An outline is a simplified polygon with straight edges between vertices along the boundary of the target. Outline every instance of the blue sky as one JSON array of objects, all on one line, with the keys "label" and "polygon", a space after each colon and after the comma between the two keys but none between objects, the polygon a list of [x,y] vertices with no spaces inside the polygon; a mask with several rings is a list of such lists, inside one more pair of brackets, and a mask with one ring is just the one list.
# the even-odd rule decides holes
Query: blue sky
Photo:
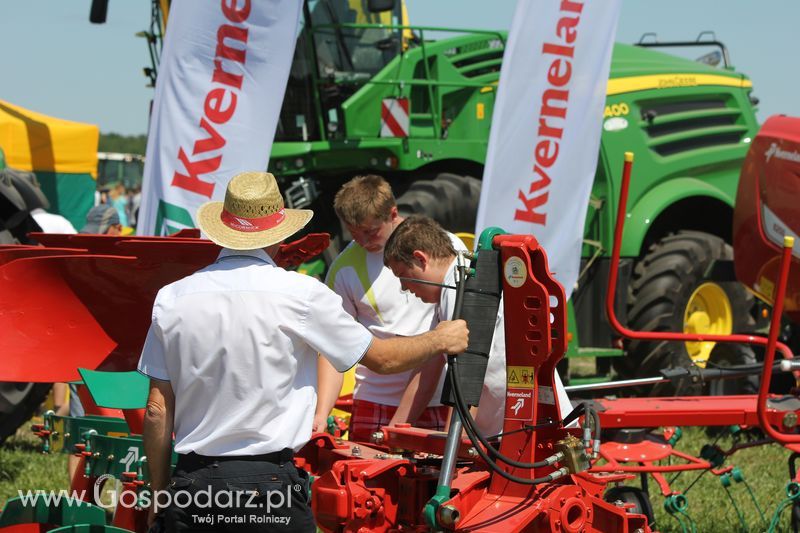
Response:
[{"label": "blue sky", "polygon": [[[0,16],[0,49],[4,50],[0,64],[0,98],[33,110],[62,118],[98,124],[103,132],[137,134],[146,133],[148,106],[154,90],[146,88],[142,68],[149,63],[145,41],[133,35],[149,26],[149,0],[110,0],[108,22],[102,26],[88,23],[90,0],[31,0],[13,2],[5,1]],[[776,112],[800,116],[800,100],[797,96],[800,85],[800,34],[796,27],[800,17],[800,2],[793,0],[727,0],[723,2],[708,0],[624,0],[616,41],[628,43],[636,42],[644,32],[656,32],[661,40],[694,40],[701,31],[713,30],[719,40],[727,44],[733,65],[753,79],[755,95],[760,98],[759,121]],[[509,29],[516,0],[407,0],[411,24],[490,29]]]}]

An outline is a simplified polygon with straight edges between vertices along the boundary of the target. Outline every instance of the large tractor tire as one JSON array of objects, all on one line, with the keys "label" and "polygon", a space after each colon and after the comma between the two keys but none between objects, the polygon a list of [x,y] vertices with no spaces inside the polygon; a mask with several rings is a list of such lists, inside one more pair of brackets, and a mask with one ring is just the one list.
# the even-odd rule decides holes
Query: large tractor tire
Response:
[{"label": "large tractor tire", "polygon": [[0,444],[15,433],[18,428],[32,417],[37,409],[45,399],[52,385],[45,383],[30,383],[0,382]]},{"label": "large tractor tire", "polygon": [[[643,259],[636,265],[629,290],[628,325],[635,330],[720,334],[750,332],[755,324],[750,312],[753,303],[752,296],[737,282],[718,282],[707,278],[717,260],[731,260],[733,254],[730,246],[714,235],[695,231],[682,231],[662,239],[651,246]],[[632,341],[628,344],[626,357],[616,358],[615,367],[623,377],[641,377],[658,376],[660,369],[696,366],[704,367],[716,343],[697,343]],[[660,384],[651,389],[652,395],[687,394],[702,394],[702,384],[686,381],[676,384]]]},{"label": "large tractor tire", "polygon": [[440,173],[433,179],[423,179],[414,182],[404,194],[397,199],[398,208],[401,215],[406,216],[413,214],[423,214],[431,217],[449,231],[454,233],[465,232],[470,233],[474,232],[481,185],[479,180],[470,176],[464,176],[448,173]]},{"label": "large tractor tire", "polygon": [[[27,236],[28,232],[42,230],[30,214],[36,207],[48,208],[49,204],[33,173],[7,168],[0,170],[0,244],[34,244]],[[0,443],[14,434],[19,427],[29,419],[44,400],[51,386],[50,384],[4,382],[0,382]]]}]

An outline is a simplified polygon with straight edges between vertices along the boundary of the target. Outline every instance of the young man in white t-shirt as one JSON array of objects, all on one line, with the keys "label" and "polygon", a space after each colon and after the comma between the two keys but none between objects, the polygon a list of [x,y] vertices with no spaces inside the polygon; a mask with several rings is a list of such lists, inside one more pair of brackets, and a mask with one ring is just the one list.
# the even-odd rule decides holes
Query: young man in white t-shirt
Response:
[{"label": "young man in white t-shirt", "polygon": [[[445,289],[442,285],[452,287],[456,285],[455,273],[458,257],[445,231],[431,218],[420,216],[411,216],[399,225],[385,244],[384,255],[385,263],[398,278],[408,278],[400,280],[402,287],[414,293],[424,302],[437,304],[435,325],[438,321],[451,320],[455,305],[455,290]],[[506,388],[504,309],[501,299],[478,409],[473,414],[478,430],[487,437],[502,433]],[[572,408],[557,372],[554,380],[557,391],[562,418],[571,412]],[[427,367],[427,371],[440,372],[445,364],[443,358],[435,358]],[[424,280],[433,284],[416,283],[408,279]],[[416,401],[424,402],[426,398],[419,396]],[[435,364],[441,368],[431,368]]]},{"label": "young man in white t-shirt", "polygon": [[[394,229],[404,220],[399,214],[390,185],[379,175],[366,175],[353,178],[338,191],[334,201],[334,208],[340,220],[352,235],[353,240],[332,263],[325,283],[342,297],[344,309],[378,338],[415,335],[430,330],[434,315],[434,307],[401,288],[400,282],[383,263],[383,247]],[[385,425],[408,422],[422,428],[442,430],[446,421],[447,408],[439,402],[443,377],[441,364],[434,362],[425,365],[419,375],[408,372],[391,375],[380,375],[359,364],[355,370],[355,384],[349,434],[351,440],[368,441],[374,431]],[[318,358],[318,400],[313,429],[323,431],[327,417],[340,394],[344,377],[324,358]],[[428,399],[423,406],[413,400],[419,394],[424,394]],[[450,236],[461,249],[464,245],[454,236]]]}]

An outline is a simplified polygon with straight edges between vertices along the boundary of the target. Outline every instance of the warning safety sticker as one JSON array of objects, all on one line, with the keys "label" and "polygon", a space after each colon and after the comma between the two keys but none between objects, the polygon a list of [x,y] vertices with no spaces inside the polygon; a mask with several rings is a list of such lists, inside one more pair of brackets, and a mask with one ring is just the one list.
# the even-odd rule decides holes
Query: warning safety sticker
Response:
[{"label": "warning safety sticker", "polygon": [[529,366],[507,366],[507,387],[512,388],[533,389],[533,367]]}]

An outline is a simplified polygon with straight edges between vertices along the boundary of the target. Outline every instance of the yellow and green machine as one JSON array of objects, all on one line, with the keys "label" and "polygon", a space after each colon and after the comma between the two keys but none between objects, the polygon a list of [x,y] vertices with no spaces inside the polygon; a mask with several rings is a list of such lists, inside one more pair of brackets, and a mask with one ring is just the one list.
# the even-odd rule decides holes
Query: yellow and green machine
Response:
[{"label": "yellow and green machine", "polygon": [[[621,376],[653,375],[666,366],[705,365],[712,357],[713,343],[676,344],[630,343],[624,347],[612,333],[602,313],[623,151],[636,151],[638,162],[622,249],[624,265],[617,308],[633,328],[725,333],[753,328],[752,299],[724,270],[732,257],[730,230],[740,167],[758,127],[751,80],[730,66],[725,46],[713,39],[689,42],[617,44],[613,50],[598,164],[585,226],[582,273],[570,307],[570,357],[600,357],[598,365],[601,375],[613,364]],[[303,21],[269,165],[293,207],[312,207],[318,230],[332,231],[340,247],[349,237],[332,212],[332,198],[343,182],[358,173],[378,173],[391,181],[402,213],[425,212],[453,232],[473,232],[506,33],[407,25],[402,2],[323,0],[305,2]],[[389,137],[382,123],[382,104],[402,100],[408,103],[408,125],[404,133]],[[717,66],[664,53],[667,46],[713,48]],[[362,21],[361,13],[381,13],[381,23]]]},{"label": "yellow and green machine", "polygon": [[0,168],[10,167],[35,173],[43,191],[50,203],[50,211],[65,216],[78,230],[84,225],[86,214],[94,204],[97,169],[97,151],[100,131],[97,126],[50,117],[0,100],[0,149],[4,155],[0,159]]}]

